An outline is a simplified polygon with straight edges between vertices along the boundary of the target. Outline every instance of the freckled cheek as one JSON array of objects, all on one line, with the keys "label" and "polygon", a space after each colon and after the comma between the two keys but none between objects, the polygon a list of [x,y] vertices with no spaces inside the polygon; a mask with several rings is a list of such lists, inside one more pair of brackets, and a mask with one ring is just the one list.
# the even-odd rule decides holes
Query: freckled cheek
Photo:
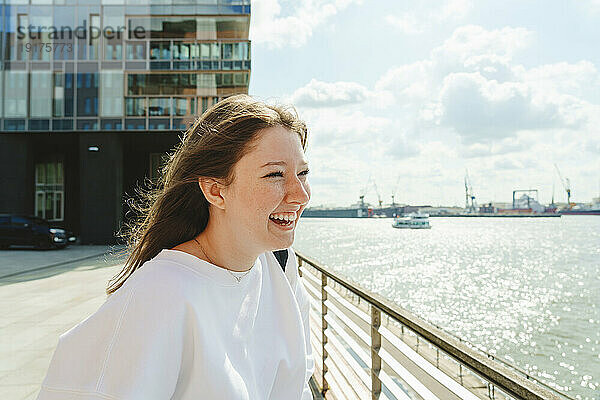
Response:
[{"label": "freckled cheek", "polygon": [[285,192],[283,187],[278,185],[274,186],[262,185],[256,185],[249,194],[247,202],[252,205],[252,207],[258,215],[268,215],[274,211],[278,207],[282,200]]}]

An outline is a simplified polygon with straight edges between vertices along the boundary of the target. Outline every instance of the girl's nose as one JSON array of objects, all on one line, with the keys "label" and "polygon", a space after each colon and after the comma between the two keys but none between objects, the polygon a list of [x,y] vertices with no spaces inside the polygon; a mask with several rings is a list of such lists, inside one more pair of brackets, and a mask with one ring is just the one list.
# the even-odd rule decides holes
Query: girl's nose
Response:
[{"label": "girl's nose", "polygon": [[301,205],[307,204],[310,198],[310,189],[307,182],[303,182],[299,177],[295,176],[292,182],[288,185],[287,196],[288,202],[293,203],[297,203]]}]

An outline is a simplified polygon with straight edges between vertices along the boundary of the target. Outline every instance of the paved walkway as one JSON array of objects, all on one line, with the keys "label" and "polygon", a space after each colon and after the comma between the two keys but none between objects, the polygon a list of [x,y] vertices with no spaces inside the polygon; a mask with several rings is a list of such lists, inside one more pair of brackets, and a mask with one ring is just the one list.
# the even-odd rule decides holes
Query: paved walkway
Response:
[{"label": "paved walkway", "polygon": [[24,248],[5,250],[0,250],[0,279],[25,271],[35,270],[68,262],[99,256],[105,254],[109,248],[108,246],[88,245],[72,245],[63,249],[43,250]]},{"label": "paved walkway", "polygon": [[36,398],[58,341],[59,336],[97,310],[106,300],[105,290],[108,280],[118,272],[122,266],[120,260],[113,255],[107,254],[108,246],[73,246],[66,249],[42,251],[30,250],[14,250],[0,251],[0,347],[0,399],[23,400],[32,400]]}]

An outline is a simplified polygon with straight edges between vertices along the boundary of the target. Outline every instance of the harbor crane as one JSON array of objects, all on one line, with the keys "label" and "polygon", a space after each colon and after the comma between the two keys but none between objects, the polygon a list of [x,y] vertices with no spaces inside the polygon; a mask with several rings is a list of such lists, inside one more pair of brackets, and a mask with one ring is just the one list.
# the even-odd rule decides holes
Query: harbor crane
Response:
[{"label": "harbor crane", "polygon": [[464,181],[465,187],[465,209],[470,212],[475,212],[475,195],[474,197],[473,191],[472,184],[468,174],[468,170],[466,170]]},{"label": "harbor crane", "polygon": [[360,196],[361,202],[364,202],[364,198],[368,191],[371,186],[373,186],[378,199],[378,203],[380,208],[382,206],[382,202],[381,197],[378,191],[377,186],[375,182],[372,178],[373,177],[369,176],[368,182],[362,190]]},{"label": "harbor crane", "polygon": [[377,188],[375,181],[373,181],[373,185],[378,199],[378,204],[380,208],[382,205],[382,200]]},{"label": "harbor crane", "polygon": [[567,178],[563,178],[561,173],[556,163],[554,165],[558,174],[560,180],[567,195],[567,200],[568,208],[570,209],[572,205],[571,204],[570,199],[571,195],[570,180]]},{"label": "harbor crane", "polygon": [[401,177],[401,173],[400,175],[399,173],[394,187],[392,193],[391,197],[392,199],[392,206],[395,206],[395,195],[397,191],[399,183]]}]

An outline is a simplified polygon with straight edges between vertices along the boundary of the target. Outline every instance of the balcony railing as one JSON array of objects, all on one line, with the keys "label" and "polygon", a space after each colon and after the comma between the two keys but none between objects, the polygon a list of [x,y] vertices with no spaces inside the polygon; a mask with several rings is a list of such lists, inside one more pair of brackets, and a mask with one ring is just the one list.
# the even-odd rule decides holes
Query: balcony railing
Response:
[{"label": "balcony railing", "polygon": [[300,275],[311,301],[310,321],[311,325],[311,341],[316,367],[311,384],[318,386],[317,390],[328,399],[485,399],[504,399],[551,400],[572,398],[546,385],[524,371],[494,358],[418,317],[381,296],[366,290],[318,264],[296,251]]}]

